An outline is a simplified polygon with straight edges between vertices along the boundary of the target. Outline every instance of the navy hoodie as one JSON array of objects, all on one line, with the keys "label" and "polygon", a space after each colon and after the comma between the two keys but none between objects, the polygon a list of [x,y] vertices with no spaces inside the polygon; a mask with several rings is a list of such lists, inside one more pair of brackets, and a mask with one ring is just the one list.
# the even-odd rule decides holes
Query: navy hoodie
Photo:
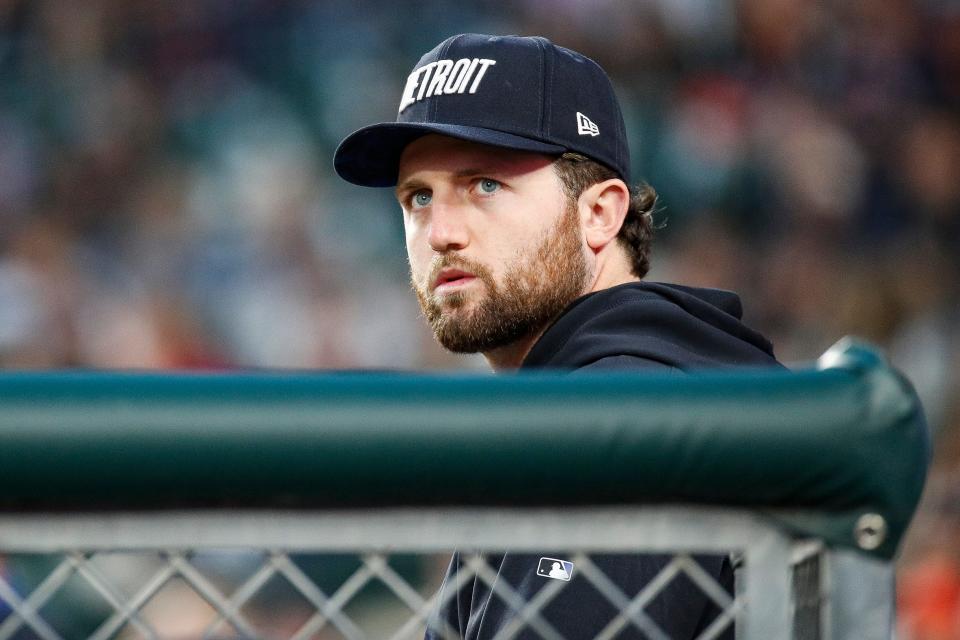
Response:
[{"label": "navy hoodie", "polygon": [[[658,283],[632,282],[589,294],[574,301],[543,334],[526,357],[521,368],[556,368],[572,370],[627,369],[659,369],[668,371],[746,366],[779,366],[769,341],[741,323],[742,309],[739,298],[731,292]],[[443,602],[428,624],[427,639],[440,638],[441,619],[460,637],[469,640],[491,639],[517,615],[513,608],[476,575],[467,579],[456,594],[452,593],[468,552],[456,551],[438,595]],[[573,565],[567,582],[539,613],[564,637],[571,640],[592,638],[606,628],[619,612]],[[684,573],[678,574],[642,611],[673,640],[691,640],[703,632],[716,619],[719,610]],[[495,581],[505,583],[528,602],[553,579],[546,575],[542,558],[568,560],[571,554],[547,549],[537,554],[485,554],[485,559],[497,576]],[[672,556],[656,554],[610,554],[590,556],[592,560],[610,579],[630,601],[670,562]],[[733,573],[728,556],[704,555],[693,558],[732,595]],[[648,637],[632,624],[625,625],[613,638],[643,639]],[[516,637],[532,639],[542,637],[527,625]],[[732,624],[718,638],[733,639]]]},{"label": "navy hoodie", "polygon": [[550,367],[572,369],[595,368],[673,368],[682,370],[742,366],[780,366],[774,357],[771,342],[742,323],[742,306],[736,294],[725,291],[651,282],[631,282],[583,296],[572,303],[545,332],[526,357],[522,368]]}]

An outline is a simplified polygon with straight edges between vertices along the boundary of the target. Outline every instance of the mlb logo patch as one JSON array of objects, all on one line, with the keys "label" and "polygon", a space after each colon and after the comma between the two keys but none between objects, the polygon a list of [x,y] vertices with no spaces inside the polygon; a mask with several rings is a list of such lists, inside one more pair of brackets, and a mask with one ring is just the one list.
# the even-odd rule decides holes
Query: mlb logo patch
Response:
[{"label": "mlb logo patch", "polygon": [[556,579],[565,581],[569,581],[572,577],[573,563],[568,561],[552,558],[542,557],[539,562],[537,572],[538,576]]}]

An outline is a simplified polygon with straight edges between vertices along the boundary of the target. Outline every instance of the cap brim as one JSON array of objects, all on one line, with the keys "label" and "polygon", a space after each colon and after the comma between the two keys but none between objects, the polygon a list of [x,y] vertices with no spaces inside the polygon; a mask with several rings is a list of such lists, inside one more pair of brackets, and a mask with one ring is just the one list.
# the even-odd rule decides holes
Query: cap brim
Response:
[{"label": "cap brim", "polygon": [[509,149],[549,154],[560,154],[566,151],[565,147],[486,128],[438,123],[381,123],[359,129],[343,140],[335,152],[334,167],[337,174],[347,181],[361,186],[382,187],[396,186],[399,161],[405,147],[418,138],[433,133]]}]

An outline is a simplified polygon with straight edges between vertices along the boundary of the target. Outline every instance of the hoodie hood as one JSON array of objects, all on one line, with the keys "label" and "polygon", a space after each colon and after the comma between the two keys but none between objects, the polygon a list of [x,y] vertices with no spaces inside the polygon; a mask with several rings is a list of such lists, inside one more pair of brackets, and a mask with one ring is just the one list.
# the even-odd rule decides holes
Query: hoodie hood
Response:
[{"label": "hoodie hood", "polygon": [[525,359],[522,368],[542,367],[575,368],[589,366],[605,358],[628,357],[680,369],[717,368],[736,366],[778,366],[771,343],[764,337],[741,322],[742,306],[739,297],[732,292],[652,282],[632,282],[589,294],[574,301],[542,335]]}]

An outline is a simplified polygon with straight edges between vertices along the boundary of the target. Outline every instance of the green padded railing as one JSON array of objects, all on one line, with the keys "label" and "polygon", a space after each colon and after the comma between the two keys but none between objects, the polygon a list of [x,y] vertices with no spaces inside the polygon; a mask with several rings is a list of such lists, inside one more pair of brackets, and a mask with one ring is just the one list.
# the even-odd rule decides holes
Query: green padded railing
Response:
[{"label": "green padded railing", "polygon": [[825,354],[820,368],[800,371],[744,370],[689,375],[532,373],[519,375],[313,374],[276,373],[185,374],[58,372],[0,374],[0,509],[45,510],[306,507],[337,508],[444,505],[588,505],[674,502],[746,506],[768,512],[796,531],[892,557],[919,500],[928,460],[926,426],[915,394],[907,382],[866,347],[848,341]]}]

